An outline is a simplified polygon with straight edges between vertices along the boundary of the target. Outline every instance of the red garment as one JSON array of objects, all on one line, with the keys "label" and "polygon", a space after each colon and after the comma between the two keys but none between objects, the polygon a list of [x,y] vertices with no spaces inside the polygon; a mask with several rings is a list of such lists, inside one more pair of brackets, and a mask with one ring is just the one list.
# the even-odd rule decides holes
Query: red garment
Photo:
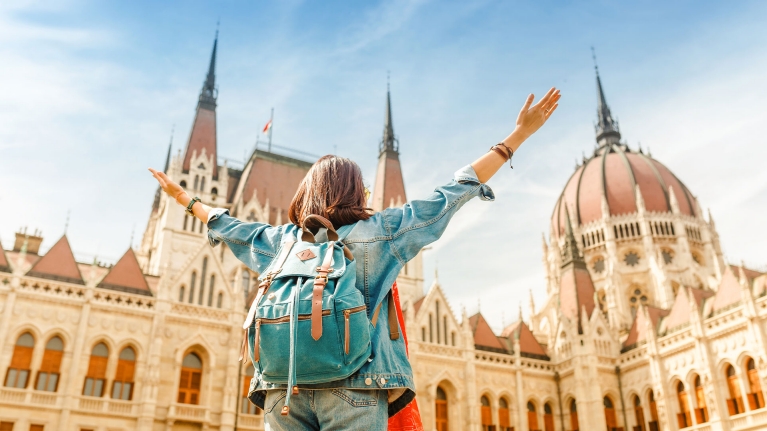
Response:
[{"label": "red garment", "polygon": [[[394,416],[389,418],[388,427],[390,431],[424,431],[416,399],[410,403]],[[400,328],[401,328],[407,351],[408,345],[405,329],[404,319],[401,307],[396,280],[392,287],[392,293],[395,305]]]}]

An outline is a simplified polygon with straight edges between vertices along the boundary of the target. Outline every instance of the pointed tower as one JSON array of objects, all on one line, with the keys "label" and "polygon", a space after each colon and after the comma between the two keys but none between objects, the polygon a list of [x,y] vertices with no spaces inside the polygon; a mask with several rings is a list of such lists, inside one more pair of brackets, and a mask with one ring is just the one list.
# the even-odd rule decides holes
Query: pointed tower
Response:
[{"label": "pointed tower", "polygon": [[[371,205],[375,211],[381,211],[390,207],[398,207],[407,202],[399,158],[399,143],[395,136],[393,126],[390,90],[387,82],[386,113],[382,139],[379,145],[379,157]],[[423,289],[423,283],[422,254],[420,253],[404,266],[397,279],[398,286],[403,304],[407,299],[412,303],[416,303],[424,296]]]},{"label": "pointed tower", "polygon": [[579,334],[582,330],[581,314],[584,309],[587,316],[591,316],[595,306],[595,289],[584,259],[580,252],[574,235],[569,213],[566,208],[566,236],[562,251],[562,259],[560,289],[559,293],[560,301],[560,308],[563,314],[573,322],[577,321]]},{"label": "pointed tower", "polygon": [[196,113],[189,139],[185,150],[182,167],[183,173],[188,173],[193,167],[193,156],[198,157],[204,152],[211,161],[213,168],[213,179],[218,179],[217,156],[216,123],[217,89],[215,85],[215,69],[218,33],[217,31],[212,52],[208,72],[199,96]]},{"label": "pointed tower", "polygon": [[389,89],[387,84],[386,114],[382,140],[379,145],[379,158],[375,183],[373,193],[371,206],[376,211],[381,211],[386,208],[394,206],[400,206],[407,201],[399,158],[399,143],[394,134],[390,93]]},{"label": "pointed tower", "polygon": [[613,119],[605,97],[597,65],[595,59],[595,67],[597,90],[597,124],[595,125],[596,139],[599,145],[602,146],[619,142],[621,137],[617,121]]}]

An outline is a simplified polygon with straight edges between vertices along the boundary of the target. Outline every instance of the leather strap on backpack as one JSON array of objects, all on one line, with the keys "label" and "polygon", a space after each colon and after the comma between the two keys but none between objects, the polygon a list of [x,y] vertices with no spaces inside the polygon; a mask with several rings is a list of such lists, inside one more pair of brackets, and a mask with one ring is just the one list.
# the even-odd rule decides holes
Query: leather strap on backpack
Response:
[{"label": "leather strap on backpack", "polygon": [[[387,304],[388,320],[390,336],[390,340],[395,340],[399,339],[399,324],[397,316],[394,302],[394,298],[391,290],[387,295]],[[375,310],[371,320],[372,325],[375,327],[378,319],[380,310],[383,304],[382,302]]]},{"label": "leather strap on backpack", "polygon": [[322,335],[322,302],[323,292],[328,280],[328,274],[333,271],[332,266],[335,241],[331,241],[321,266],[316,269],[318,273],[315,277],[314,282],[312,298],[311,323],[311,333],[312,337],[315,341],[320,339]]}]

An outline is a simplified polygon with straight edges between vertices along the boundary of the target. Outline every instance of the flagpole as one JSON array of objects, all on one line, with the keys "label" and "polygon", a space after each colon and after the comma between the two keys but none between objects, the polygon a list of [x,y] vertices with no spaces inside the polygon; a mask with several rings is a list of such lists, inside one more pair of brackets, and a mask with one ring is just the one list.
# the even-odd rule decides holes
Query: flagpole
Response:
[{"label": "flagpole", "polygon": [[271,152],[272,139],[273,121],[273,116],[274,108],[271,108],[270,125],[268,132],[268,151]]}]

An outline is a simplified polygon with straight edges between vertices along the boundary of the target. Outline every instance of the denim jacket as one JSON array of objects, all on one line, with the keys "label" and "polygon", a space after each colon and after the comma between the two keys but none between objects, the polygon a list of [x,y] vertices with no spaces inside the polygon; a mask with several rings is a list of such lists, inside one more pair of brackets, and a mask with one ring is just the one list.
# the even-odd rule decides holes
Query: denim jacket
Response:
[{"label": "denim jacket", "polygon": [[[453,215],[470,199],[477,196],[484,200],[494,200],[493,192],[488,186],[479,182],[473,168],[469,165],[456,172],[454,179],[447,184],[436,189],[426,199],[413,201],[400,208],[388,208],[348,227],[340,227],[339,234],[346,234],[343,241],[353,254],[357,263],[356,287],[364,294],[370,319],[373,312],[385,299],[404,264],[415,257],[422,248],[440,238]],[[415,398],[415,385],[403,338],[390,340],[387,314],[394,311],[385,306],[380,309],[379,322],[371,335],[372,355],[359,371],[346,379],[334,382],[301,386],[310,389],[348,388],[353,389],[389,389],[389,416],[394,415]],[[229,216],[227,210],[215,209],[210,212],[208,223],[208,237],[212,247],[224,241],[237,258],[254,271],[261,273],[276,256],[284,234],[294,235],[297,228],[293,223],[277,226],[254,222],[246,223]],[[285,389],[284,385],[273,384],[263,380],[257,371],[251,383],[249,397],[255,404],[264,407],[265,391],[271,389]]]}]

